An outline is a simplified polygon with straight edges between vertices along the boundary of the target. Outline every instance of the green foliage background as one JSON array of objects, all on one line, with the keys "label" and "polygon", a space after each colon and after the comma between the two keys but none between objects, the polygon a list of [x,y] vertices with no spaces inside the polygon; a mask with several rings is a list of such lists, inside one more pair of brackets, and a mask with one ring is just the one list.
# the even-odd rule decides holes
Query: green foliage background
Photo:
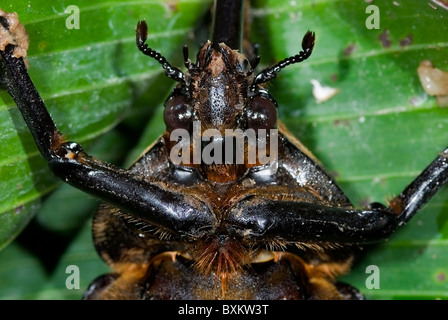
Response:
[{"label": "green foliage background", "polygon": [[[420,85],[416,70],[421,60],[430,59],[439,69],[448,70],[448,12],[431,1],[399,0],[395,1],[377,0],[370,3],[359,0],[302,0],[288,1],[252,1],[252,39],[260,44],[261,64],[266,66],[298,52],[303,34],[309,29],[317,33],[316,49],[308,61],[287,68],[268,86],[278,101],[280,117],[290,129],[321,161],[335,177],[354,204],[361,207],[372,201],[385,202],[401,191],[448,143],[448,109],[439,108],[434,98],[427,95]],[[196,0],[142,1],[84,1],[2,0],[1,8],[6,11],[16,11],[29,32],[30,40],[29,58],[31,76],[60,130],[97,157],[126,167],[163,131],[162,104],[173,85],[156,62],[142,55],[135,47],[134,29],[138,20],[146,19],[150,28],[149,45],[166,56],[173,64],[182,65],[182,45],[188,41],[192,58],[198,44],[206,39],[207,30],[201,27],[211,2]],[[90,281],[109,270],[93,249],[90,231],[92,214],[97,204],[96,200],[55,180],[40,156],[17,109],[7,93],[0,92],[0,248],[0,299],[79,299]],[[370,299],[423,299],[448,298],[448,191],[445,187],[409,224],[399,230],[388,242],[367,248],[350,275],[342,279],[356,286]],[[317,103],[313,97],[310,78],[339,89],[340,93],[324,103]],[[80,267],[81,290],[68,290],[65,285],[67,265]],[[380,290],[366,289],[366,270],[370,264],[380,268]],[[65,8],[74,4],[80,8],[80,29],[67,29]],[[376,5],[380,11],[380,29],[368,29],[365,24],[368,4]]]}]

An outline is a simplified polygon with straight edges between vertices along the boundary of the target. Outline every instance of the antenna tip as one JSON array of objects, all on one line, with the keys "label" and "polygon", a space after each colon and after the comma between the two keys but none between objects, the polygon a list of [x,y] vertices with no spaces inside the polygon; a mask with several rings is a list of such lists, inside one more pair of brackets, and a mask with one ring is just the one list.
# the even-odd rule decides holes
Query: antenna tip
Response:
[{"label": "antenna tip", "polygon": [[148,27],[146,21],[142,20],[140,20],[137,25],[136,30],[136,38],[138,46],[140,47],[143,45],[147,38],[148,34]]},{"label": "antenna tip", "polygon": [[308,30],[304,36],[302,42],[302,49],[305,50],[313,50],[315,43],[315,33],[309,30]]}]

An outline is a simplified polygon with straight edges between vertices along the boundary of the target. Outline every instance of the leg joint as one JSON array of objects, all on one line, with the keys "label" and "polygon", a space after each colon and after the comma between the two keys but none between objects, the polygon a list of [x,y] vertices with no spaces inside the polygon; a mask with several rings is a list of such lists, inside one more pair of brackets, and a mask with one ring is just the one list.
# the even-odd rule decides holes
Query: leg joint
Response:
[{"label": "leg joint", "polygon": [[73,142],[64,142],[60,144],[52,151],[53,156],[58,158],[65,159],[77,159],[80,154],[84,152],[82,146],[77,143]]}]

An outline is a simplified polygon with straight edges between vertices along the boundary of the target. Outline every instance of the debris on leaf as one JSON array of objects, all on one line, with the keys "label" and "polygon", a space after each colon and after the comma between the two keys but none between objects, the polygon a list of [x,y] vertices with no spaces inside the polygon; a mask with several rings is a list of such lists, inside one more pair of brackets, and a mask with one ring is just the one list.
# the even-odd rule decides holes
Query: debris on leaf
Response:
[{"label": "debris on leaf", "polygon": [[313,87],[312,93],[318,103],[320,103],[328,100],[341,91],[338,89],[327,86],[322,86],[320,82],[317,80],[313,79],[309,81],[312,83]]},{"label": "debris on leaf", "polygon": [[28,35],[23,25],[19,22],[17,13],[9,13],[5,12],[0,9],[0,50],[4,51],[7,45],[11,44],[15,46],[13,54],[13,57],[18,58],[23,57],[24,59],[27,55],[27,53],[29,42]]},{"label": "debris on leaf", "polygon": [[423,89],[431,96],[436,96],[438,105],[441,107],[448,107],[448,72],[443,71],[434,67],[434,66],[430,60],[423,60],[420,64],[417,70]]}]

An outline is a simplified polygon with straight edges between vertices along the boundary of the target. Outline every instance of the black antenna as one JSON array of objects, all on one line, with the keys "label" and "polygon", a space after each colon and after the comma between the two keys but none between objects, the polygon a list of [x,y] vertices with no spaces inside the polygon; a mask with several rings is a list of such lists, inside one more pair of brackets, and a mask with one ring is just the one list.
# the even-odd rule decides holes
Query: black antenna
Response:
[{"label": "black antenna", "polygon": [[252,86],[259,84],[264,83],[276,77],[278,72],[279,72],[288,65],[301,62],[307,59],[311,54],[313,50],[315,41],[315,33],[308,30],[302,41],[302,50],[296,55],[285,59],[273,66],[265,69],[258,74],[253,81]]},{"label": "black antenna", "polygon": [[187,69],[190,69],[191,65],[191,62],[189,58],[189,53],[188,46],[185,44],[183,47],[184,64]]},{"label": "black antenna", "polygon": [[166,75],[171,78],[178,82],[184,82],[184,76],[183,72],[179,69],[171,65],[166,59],[166,58],[156,51],[148,47],[148,45],[144,43],[147,39],[148,33],[148,28],[146,22],[143,20],[138,22],[136,29],[136,41],[138,49],[146,55],[151,57],[158,61],[166,71]]}]

